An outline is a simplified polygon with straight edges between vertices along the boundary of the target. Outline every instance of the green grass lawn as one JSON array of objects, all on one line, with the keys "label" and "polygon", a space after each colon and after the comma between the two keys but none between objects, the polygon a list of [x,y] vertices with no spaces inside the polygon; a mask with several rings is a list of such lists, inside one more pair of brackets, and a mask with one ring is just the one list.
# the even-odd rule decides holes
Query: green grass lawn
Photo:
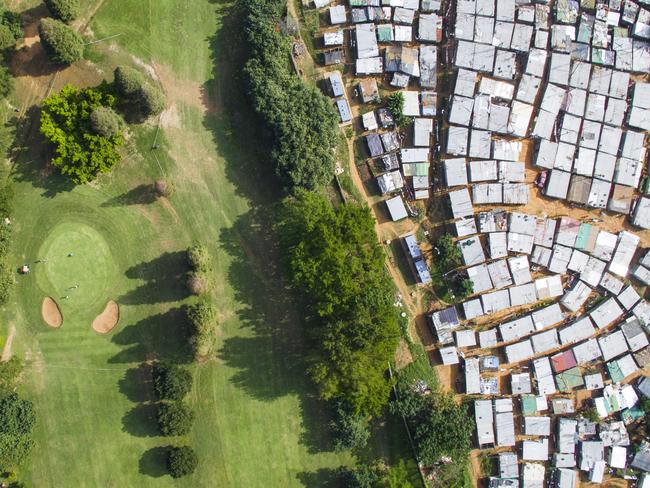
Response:
[{"label": "green grass lawn", "polygon": [[[160,149],[150,150],[157,129],[152,125],[133,128],[129,146],[131,156],[94,184],[71,188],[57,176],[44,176],[42,151],[35,145],[20,155],[11,173],[17,188],[13,258],[16,266],[32,262],[32,274],[18,277],[12,301],[1,314],[2,336],[10,323],[19,328],[13,350],[28,360],[22,390],[37,406],[36,448],[19,475],[29,486],[120,487],[161,486],[327,486],[337,467],[351,462],[351,456],[332,452],[326,426],[329,419],[304,373],[305,335],[279,274],[270,211],[277,195],[265,153],[242,97],[241,82],[231,64],[241,40],[235,21],[232,3],[209,0],[114,0],[105,2],[89,27],[96,38],[122,33],[111,45],[91,47],[91,56],[107,74],[118,60],[154,64],[173,107],[165,127],[157,137]],[[196,425],[187,439],[168,439],[157,436],[146,361],[160,357],[189,361],[181,306],[189,300],[184,283],[186,247],[197,239],[208,245],[215,259],[214,291],[221,322],[217,359],[195,366],[195,386],[188,400],[197,413]],[[164,473],[163,445],[188,442],[200,455],[199,469],[192,477],[176,482]],[[94,334],[90,323],[110,298],[120,303],[120,323],[109,335]],[[40,319],[40,303],[46,294],[57,298],[65,317],[61,329],[51,330]],[[150,186],[160,176],[175,181],[176,191],[169,201],[157,201]],[[25,87],[29,80],[19,80],[17,90]],[[23,142],[33,142],[33,131]]]}]

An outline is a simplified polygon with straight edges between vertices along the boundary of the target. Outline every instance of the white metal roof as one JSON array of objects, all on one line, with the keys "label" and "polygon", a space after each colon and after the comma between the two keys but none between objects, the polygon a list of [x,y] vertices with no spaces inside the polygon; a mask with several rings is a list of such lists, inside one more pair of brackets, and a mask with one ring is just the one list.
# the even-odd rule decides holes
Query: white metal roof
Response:
[{"label": "white metal roof", "polygon": [[475,264],[479,264],[485,261],[486,259],[481,243],[478,236],[464,239],[457,242],[461,252],[465,265],[470,266]]},{"label": "white metal roof", "polygon": [[548,306],[532,312],[531,317],[536,330],[539,331],[563,321],[565,316],[557,302]]},{"label": "white metal roof", "polygon": [[489,400],[477,400],[474,402],[475,412],[475,419],[477,431],[478,442],[479,446],[491,445],[495,443],[494,426],[492,402]]},{"label": "white metal roof", "polygon": [[483,305],[484,312],[487,315],[503,310],[510,307],[510,296],[508,290],[504,289],[505,290],[499,290],[492,292],[487,293],[481,296],[481,300]]},{"label": "white metal roof", "polygon": [[602,355],[598,341],[594,338],[593,338],[573,347],[573,352],[575,357],[578,364],[585,364],[591,361],[593,361],[602,357]]},{"label": "white metal roof", "polygon": [[508,289],[510,293],[510,302],[513,307],[522,305],[531,304],[537,301],[536,285],[533,283],[526,284],[515,286]]},{"label": "white metal roof", "polygon": [[593,336],[596,331],[589,317],[585,316],[580,318],[568,325],[562,328],[559,333],[561,343],[564,345],[575,343]]},{"label": "white metal roof", "polygon": [[546,416],[524,416],[524,429],[525,435],[542,436],[549,436],[551,429],[551,418]]},{"label": "white metal roof", "polygon": [[640,300],[640,296],[633,286],[629,285],[618,294],[617,299],[622,306],[625,310],[629,310],[633,308],[636,303]]},{"label": "white metal roof", "polygon": [[488,235],[488,241],[490,257],[494,259],[507,256],[507,236],[506,232],[490,232]]},{"label": "white metal roof", "polygon": [[515,446],[515,441],[514,418],[512,412],[503,412],[501,413],[496,413],[495,416],[496,431],[497,437],[497,445],[501,447],[506,446],[510,447]]},{"label": "white metal roof", "polygon": [[613,297],[608,299],[590,311],[589,314],[594,323],[601,329],[605,328],[620,318],[624,314],[623,310]]},{"label": "white metal roof", "polygon": [[467,188],[462,188],[462,189],[451,191],[449,195],[452,211],[454,218],[461,218],[471,216],[473,215],[473,210],[472,203],[469,192]]},{"label": "white metal roof", "polygon": [[618,356],[623,354],[629,350],[628,346],[623,333],[620,329],[610,334],[598,337],[598,340],[603,356],[604,361],[608,361]]},{"label": "white metal roof", "polygon": [[[483,310],[480,299],[476,298],[476,299],[469,300],[463,303],[463,309],[466,320],[470,320],[483,315]],[[482,343],[480,347],[485,347]]]},{"label": "white metal roof", "polygon": [[635,253],[637,247],[641,239],[636,235],[626,231],[621,231],[618,236],[618,241],[617,246],[609,266],[609,271],[623,278],[627,276],[629,269],[629,265]]},{"label": "white metal roof", "polygon": [[531,358],[534,354],[531,341],[528,339],[511,345],[505,346],[505,351],[508,363],[517,363]]},{"label": "white metal roof", "polygon": [[509,342],[531,335],[535,330],[532,319],[530,315],[526,315],[522,317],[499,325],[499,329],[503,342]]},{"label": "white metal roof", "polygon": [[465,394],[476,394],[480,393],[480,380],[479,363],[479,359],[475,357],[465,358]]},{"label": "white metal roof", "polygon": [[551,367],[550,361],[548,357],[544,357],[534,360],[533,362],[539,395],[551,395],[557,392],[553,374]]},{"label": "white metal roof", "polygon": [[581,280],[577,280],[573,287],[564,294],[560,302],[568,309],[573,312],[577,312],[587,300],[592,291],[592,289],[585,283]]},{"label": "white metal roof", "polygon": [[524,440],[522,444],[522,459],[526,460],[535,461],[547,461],[549,452],[548,439],[542,439],[538,441]]},{"label": "white metal roof", "polygon": [[550,330],[534,335],[531,338],[533,344],[533,348],[536,354],[546,353],[560,346],[557,330],[555,329],[550,329]]},{"label": "white metal roof", "polygon": [[497,340],[497,329],[490,329],[488,330],[479,332],[479,343],[481,348],[491,348],[496,346],[498,341]]}]

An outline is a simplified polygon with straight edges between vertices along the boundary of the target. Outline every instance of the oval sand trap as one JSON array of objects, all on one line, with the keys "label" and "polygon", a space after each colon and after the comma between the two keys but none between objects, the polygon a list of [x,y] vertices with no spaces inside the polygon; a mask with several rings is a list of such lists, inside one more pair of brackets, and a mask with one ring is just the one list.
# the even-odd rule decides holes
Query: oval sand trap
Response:
[{"label": "oval sand trap", "polygon": [[96,332],[103,334],[110,332],[117,324],[119,320],[119,306],[117,302],[110,300],[103,311],[93,320],[92,327]]},{"label": "oval sand trap", "polygon": [[50,297],[44,297],[41,308],[41,314],[42,318],[47,325],[54,328],[60,328],[63,322],[63,317],[58,305],[54,299]]}]

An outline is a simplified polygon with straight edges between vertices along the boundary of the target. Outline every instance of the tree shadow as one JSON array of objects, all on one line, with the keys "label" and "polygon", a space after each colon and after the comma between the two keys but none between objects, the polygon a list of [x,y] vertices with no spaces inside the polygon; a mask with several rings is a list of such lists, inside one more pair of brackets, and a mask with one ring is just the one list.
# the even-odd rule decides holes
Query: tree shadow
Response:
[{"label": "tree shadow", "polygon": [[158,195],[153,184],[141,184],[123,194],[108,200],[100,205],[103,207],[110,207],[134,205],[145,205],[154,203],[157,199]]},{"label": "tree shadow", "polygon": [[127,397],[132,402],[137,403],[149,401],[153,399],[152,390],[152,368],[150,364],[146,363],[142,363],[136,367],[126,370],[124,377],[120,379],[118,383],[119,391]]},{"label": "tree shadow", "polygon": [[161,446],[152,448],[145,452],[143,454],[139,462],[139,472],[144,475],[156,478],[158,478],[168,474],[167,465],[167,461],[168,453],[171,447],[172,446],[167,446],[163,447]]},{"label": "tree shadow", "polygon": [[[180,307],[171,309],[164,313],[147,317],[134,324],[127,325],[111,338],[112,343],[123,346],[119,353],[109,359],[109,363],[131,363],[148,361],[156,359],[162,359],[183,364],[191,362],[193,358],[191,347],[189,343],[190,327],[185,309]],[[132,388],[136,388],[135,384],[130,386],[125,385],[124,393],[132,392]]]},{"label": "tree shadow", "polygon": [[125,304],[148,304],[180,301],[188,297],[189,293],[186,283],[186,275],[189,268],[185,249],[171,252],[166,252],[151,261],[142,262],[126,270],[126,276],[131,279],[145,281],[145,283],[128,292],[119,298],[119,302]]},{"label": "tree shadow", "polygon": [[326,488],[343,487],[343,481],[339,471],[327,468],[323,468],[312,472],[302,472],[297,474],[297,478],[305,487],[314,488]]},{"label": "tree shadow", "polygon": [[47,198],[52,198],[62,192],[71,191],[76,185],[59,173],[50,165],[47,158],[51,150],[39,130],[40,120],[40,107],[32,106],[27,111],[22,118],[15,117],[7,123],[15,128],[14,139],[9,150],[10,157],[15,163],[12,167],[12,176],[17,181],[30,183],[33,187],[43,189],[41,195]]},{"label": "tree shadow", "polygon": [[124,415],[122,419],[122,430],[136,437],[153,437],[161,435],[158,427],[156,418],[157,406],[155,403],[143,403],[137,405]]},{"label": "tree shadow", "polygon": [[234,290],[236,301],[241,305],[237,310],[238,320],[253,333],[226,338],[217,354],[218,358],[236,371],[231,378],[231,382],[258,400],[269,401],[288,395],[296,395],[300,401],[302,425],[301,442],[311,453],[332,451],[328,426],[331,416],[324,403],[319,401],[313,384],[306,374],[307,336],[301,315],[297,312],[293,292],[284,281],[279,249],[272,225],[275,220],[275,205],[282,195],[282,189],[269,156],[270,145],[267,131],[253,111],[244,89],[246,85],[241,68],[245,62],[245,43],[243,37],[241,4],[211,0],[215,7],[215,15],[223,25],[209,41],[214,65],[213,78],[202,86],[202,96],[206,111],[204,123],[224,157],[226,178],[235,186],[237,194],[246,199],[251,209],[236,220],[231,227],[223,229],[218,237],[220,246],[231,258],[227,279]]}]

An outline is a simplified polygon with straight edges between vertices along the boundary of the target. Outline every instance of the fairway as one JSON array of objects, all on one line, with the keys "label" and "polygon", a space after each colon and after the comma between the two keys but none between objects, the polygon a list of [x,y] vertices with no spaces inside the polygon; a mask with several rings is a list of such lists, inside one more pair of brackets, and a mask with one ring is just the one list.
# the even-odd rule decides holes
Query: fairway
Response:
[{"label": "fairway", "polygon": [[[23,107],[41,99],[51,79],[54,92],[70,81],[111,79],[114,66],[123,62],[155,74],[166,94],[168,105],[159,131],[155,121],[131,128],[126,157],[112,172],[90,185],[71,187],[60,177],[44,172],[44,157],[37,146],[20,155],[11,170],[17,193],[12,258],[17,267],[28,262],[33,272],[18,276],[11,303],[0,313],[1,336],[11,324],[18,328],[12,349],[26,360],[22,392],[37,408],[36,445],[19,476],[28,486],[121,487],[173,486],[212,487],[330,486],[337,468],[353,462],[349,453],[334,452],[327,427],[330,418],[305,374],[306,336],[281,274],[270,211],[279,197],[263,145],[258,144],[258,127],[249,114],[236,67],[241,40],[233,3],[210,0],[114,0],[102,3],[88,27],[95,39],[122,34],[109,42],[88,48],[86,60],[52,78],[43,75],[36,85],[29,75],[17,79],[15,106]],[[191,300],[186,287],[187,247],[198,240],[208,246],[214,260],[214,296],[220,316],[216,359],[189,366],[194,370],[194,387],[187,399],[197,416],[195,426],[186,438],[163,438],[157,432],[149,362],[162,358],[190,364],[183,307]],[[177,481],[165,473],[164,446],[172,444],[191,444],[201,459],[194,475]],[[92,322],[111,299],[119,304],[119,324],[105,335],[93,331]],[[47,295],[57,300],[65,320],[59,329],[46,326],[40,316],[41,302]],[[161,177],[174,182],[175,192],[169,199],[156,197],[152,184]],[[93,12],[99,1],[82,1],[83,8]],[[383,454],[390,456],[397,447],[388,439]],[[19,3],[27,10],[37,4],[32,0]]]}]

